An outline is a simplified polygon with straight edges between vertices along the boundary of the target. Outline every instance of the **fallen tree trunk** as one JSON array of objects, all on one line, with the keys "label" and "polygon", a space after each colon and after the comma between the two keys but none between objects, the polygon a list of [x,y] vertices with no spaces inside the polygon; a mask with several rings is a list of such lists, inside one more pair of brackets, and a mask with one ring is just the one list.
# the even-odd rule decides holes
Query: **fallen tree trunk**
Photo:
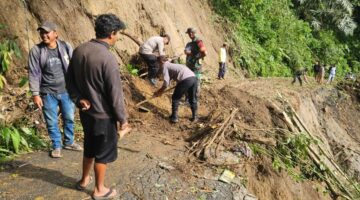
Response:
[{"label": "fallen tree trunk", "polygon": [[120,32],[121,34],[126,36],[132,40],[140,47],[143,42],[138,38],[135,36],[125,31],[122,31]]}]

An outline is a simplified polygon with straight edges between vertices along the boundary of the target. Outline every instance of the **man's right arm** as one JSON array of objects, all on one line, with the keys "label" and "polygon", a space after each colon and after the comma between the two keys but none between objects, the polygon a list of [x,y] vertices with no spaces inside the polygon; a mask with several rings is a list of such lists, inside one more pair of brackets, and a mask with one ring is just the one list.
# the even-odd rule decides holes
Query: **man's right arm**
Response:
[{"label": "man's right arm", "polygon": [[40,96],[40,87],[42,72],[41,74],[40,59],[40,50],[38,46],[34,46],[30,51],[28,60],[29,72],[29,78],[30,92],[31,90],[33,96],[33,100],[35,104],[38,108],[42,109],[43,104],[42,100]]},{"label": "man's right arm", "polygon": [[66,82],[66,87],[67,91],[69,94],[71,99],[75,104],[78,107],[82,109],[84,108],[84,104],[83,106],[80,101],[82,98],[81,99],[81,94],[76,84],[75,74],[74,69],[76,56],[75,56],[71,58],[69,66],[67,70],[65,78]]},{"label": "man's right arm", "polygon": [[42,76],[41,72],[40,61],[40,51],[39,47],[35,46],[30,50],[28,62],[29,68],[29,79],[30,91],[31,91],[33,96],[35,96],[39,95],[40,91],[41,76]]}]

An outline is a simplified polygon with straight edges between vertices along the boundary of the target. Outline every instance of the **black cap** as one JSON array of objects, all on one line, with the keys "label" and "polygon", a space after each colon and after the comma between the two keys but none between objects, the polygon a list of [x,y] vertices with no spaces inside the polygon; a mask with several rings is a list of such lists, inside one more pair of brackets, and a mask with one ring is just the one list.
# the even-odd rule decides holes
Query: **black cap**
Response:
[{"label": "black cap", "polygon": [[196,33],[196,29],[192,27],[189,27],[185,33]]},{"label": "black cap", "polygon": [[57,27],[55,23],[48,21],[46,21],[42,23],[40,27],[38,27],[37,31],[38,29],[38,31],[42,29],[46,31],[47,32],[56,31]]}]

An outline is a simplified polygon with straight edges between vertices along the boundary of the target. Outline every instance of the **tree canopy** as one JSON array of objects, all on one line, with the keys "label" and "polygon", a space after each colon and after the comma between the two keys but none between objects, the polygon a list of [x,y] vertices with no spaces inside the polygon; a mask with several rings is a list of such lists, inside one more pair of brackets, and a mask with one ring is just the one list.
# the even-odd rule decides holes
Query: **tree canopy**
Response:
[{"label": "tree canopy", "polygon": [[360,48],[359,31],[358,25],[360,22],[360,0],[211,0],[212,7],[219,16],[215,20],[224,24],[228,33],[228,41],[231,45],[230,52],[234,60],[235,65],[247,70],[252,76],[290,76],[295,69],[305,67],[310,68],[316,60],[325,65],[336,64],[340,75],[351,70],[355,72],[360,71],[359,52]]}]

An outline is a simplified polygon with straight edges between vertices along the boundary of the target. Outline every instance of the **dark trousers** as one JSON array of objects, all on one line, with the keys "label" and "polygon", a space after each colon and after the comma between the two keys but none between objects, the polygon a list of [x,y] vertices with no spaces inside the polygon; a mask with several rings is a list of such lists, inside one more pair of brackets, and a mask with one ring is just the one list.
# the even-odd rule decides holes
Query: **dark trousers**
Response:
[{"label": "dark trousers", "polygon": [[296,79],[298,79],[301,86],[302,86],[302,82],[301,75],[295,75],[293,80],[292,83],[293,85],[296,81]]},{"label": "dark trousers", "polygon": [[197,107],[197,100],[196,96],[197,90],[197,78],[195,77],[190,77],[178,83],[175,88],[174,92],[172,96],[172,115],[177,115],[178,106],[179,106],[182,96],[186,93],[188,94],[189,102],[194,116],[195,113],[196,115]]},{"label": "dark trousers", "polygon": [[219,65],[219,69],[218,76],[219,80],[220,78],[224,78],[224,77],[226,70],[226,66],[225,62],[220,62]]},{"label": "dark trousers", "polygon": [[158,62],[157,61],[157,57],[155,55],[151,54],[140,54],[142,58],[143,58],[146,63],[148,67],[148,78],[156,78],[157,74],[159,70]]}]

